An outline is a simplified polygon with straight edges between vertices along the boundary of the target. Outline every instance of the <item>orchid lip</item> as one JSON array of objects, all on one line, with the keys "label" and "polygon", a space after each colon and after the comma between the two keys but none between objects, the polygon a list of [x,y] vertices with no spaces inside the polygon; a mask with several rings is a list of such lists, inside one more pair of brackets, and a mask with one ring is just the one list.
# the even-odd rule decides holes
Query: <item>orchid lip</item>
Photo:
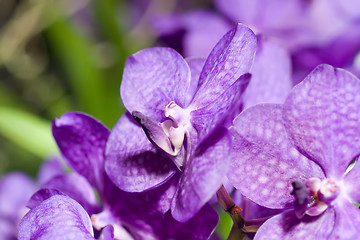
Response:
[{"label": "orchid lip", "polygon": [[321,180],[317,178],[310,178],[305,184],[299,181],[294,181],[293,184],[294,189],[292,194],[296,197],[295,208],[295,213],[298,218],[302,218],[305,214],[311,216],[319,216],[328,209],[332,201],[336,199],[339,194],[340,189],[336,182],[331,179],[327,179]]}]

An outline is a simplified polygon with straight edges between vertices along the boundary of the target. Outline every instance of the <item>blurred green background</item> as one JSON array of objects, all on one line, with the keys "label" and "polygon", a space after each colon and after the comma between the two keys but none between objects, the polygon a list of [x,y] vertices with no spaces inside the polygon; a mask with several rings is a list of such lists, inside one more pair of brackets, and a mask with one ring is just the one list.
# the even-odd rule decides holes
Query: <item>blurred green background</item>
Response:
[{"label": "blurred green background", "polygon": [[121,103],[119,91],[123,67],[127,56],[143,48],[154,46],[156,39],[149,25],[151,15],[158,12],[170,12],[179,7],[191,7],[195,4],[207,4],[206,1],[186,1],[164,0],[103,0],[99,1],[81,0],[0,0],[0,176],[9,171],[20,170],[34,177],[42,160],[58,152],[51,135],[50,124],[53,119],[69,111],[81,111],[91,114],[111,128],[125,110]]}]

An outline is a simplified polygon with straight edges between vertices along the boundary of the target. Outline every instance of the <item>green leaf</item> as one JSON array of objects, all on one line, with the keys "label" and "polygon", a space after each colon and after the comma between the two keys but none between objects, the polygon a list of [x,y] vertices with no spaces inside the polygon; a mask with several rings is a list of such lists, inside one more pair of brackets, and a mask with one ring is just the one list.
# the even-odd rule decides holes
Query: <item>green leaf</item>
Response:
[{"label": "green leaf", "polygon": [[0,106],[0,134],[9,139],[19,146],[40,157],[45,158],[49,156],[58,152],[56,145],[51,132],[50,122],[44,120],[30,113],[10,107]]}]

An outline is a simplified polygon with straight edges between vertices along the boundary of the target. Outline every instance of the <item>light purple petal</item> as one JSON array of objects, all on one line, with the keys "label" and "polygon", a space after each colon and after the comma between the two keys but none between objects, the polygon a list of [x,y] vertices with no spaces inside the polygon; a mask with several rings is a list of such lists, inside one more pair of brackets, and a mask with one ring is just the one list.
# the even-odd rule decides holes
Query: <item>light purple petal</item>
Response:
[{"label": "light purple petal", "polygon": [[324,213],[317,217],[306,216],[299,220],[293,211],[288,211],[278,215],[272,218],[267,221],[260,227],[255,236],[254,240],[276,240],[280,239],[287,240],[317,239],[330,239],[331,232],[334,230],[335,214],[333,209],[329,209]]},{"label": "light purple petal", "polygon": [[259,103],[284,103],[284,102],[290,91],[292,86],[291,71],[291,61],[290,56],[286,49],[273,41],[263,38],[259,38],[258,42],[258,46],[253,67],[251,71],[252,76],[250,82],[243,95],[244,108],[246,108]]},{"label": "light purple petal", "polygon": [[224,180],[228,167],[228,158],[231,142],[227,130],[220,128],[210,136],[197,148],[195,152],[187,162],[183,173],[180,180],[179,185],[172,202],[171,210],[174,218],[179,221],[184,222],[193,217],[216,192],[220,187]]},{"label": "light purple petal", "polygon": [[52,129],[54,137],[63,156],[71,168],[83,176],[95,187],[101,192],[104,185],[104,178],[105,170],[104,172],[105,146],[110,132],[102,123],[90,116],[83,113],[75,112],[70,112],[65,114],[60,118],[53,121]]},{"label": "light purple petal", "polygon": [[150,117],[159,122],[165,118],[164,111],[166,105],[172,101],[184,108],[186,96],[190,85],[190,70],[185,60],[174,49],[156,47],[142,50],[129,57],[126,62],[121,87],[121,96],[125,106],[129,112],[137,111],[141,112],[145,115]]},{"label": "light purple petal", "polygon": [[168,180],[176,171],[176,167],[163,151],[153,146],[146,136],[142,129],[132,118],[129,113],[125,113],[120,119],[113,129],[108,141],[106,153],[107,158],[105,164],[106,172],[115,185],[124,191],[135,192],[141,192],[153,188],[162,184]]},{"label": "light purple petal", "polygon": [[88,181],[84,177],[80,175],[75,173],[70,173],[72,174],[67,174],[59,175],[53,178],[41,186],[44,188],[53,189],[60,191],[75,200],[84,207],[84,208],[90,215],[98,211],[99,207],[97,201],[94,191]]},{"label": "light purple petal", "polygon": [[205,59],[203,58],[187,58],[186,60],[190,68],[191,74],[191,81],[188,94],[186,98],[186,105],[188,105],[190,103],[194,96],[196,92],[200,75],[201,72],[203,68],[205,61]]},{"label": "light purple petal", "polygon": [[351,200],[355,202],[353,203],[360,203],[360,193],[359,189],[360,171],[360,163],[358,159],[354,166],[344,177],[344,183],[346,194],[348,194]]},{"label": "light purple petal", "polygon": [[214,101],[222,94],[242,75],[249,72],[253,62],[256,46],[256,38],[253,32],[247,27],[239,23],[235,28],[228,32],[217,44],[208,57],[200,76],[198,90],[191,104],[190,105],[194,108],[206,106]]},{"label": "light purple petal", "polygon": [[201,10],[196,11],[188,12],[181,16],[182,21],[185,32],[183,41],[184,55],[187,56],[192,56],[207,57],[218,41],[226,32],[230,30],[233,26],[230,24],[223,18],[213,12]]},{"label": "light purple petal", "polygon": [[68,197],[57,195],[46,200],[41,204],[27,213],[19,225],[19,240],[42,239],[67,240],[90,239],[94,240],[92,225],[90,218],[80,204]]},{"label": "light purple petal", "polygon": [[346,18],[350,18],[354,20],[359,20],[360,16],[360,6],[358,1],[354,0],[332,0],[331,3],[334,4],[335,9],[336,9],[343,14],[345,14],[341,17]]},{"label": "light purple petal", "polygon": [[0,216],[0,233],[1,239],[6,240],[16,240],[17,238],[17,228],[15,223],[14,225],[14,222],[9,219],[8,219],[5,217]]},{"label": "light purple petal", "polygon": [[334,239],[351,240],[359,238],[359,231],[358,224],[360,221],[360,210],[351,203],[346,198],[337,199],[335,206],[335,226],[331,236],[329,239]]},{"label": "light purple petal", "polygon": [[295,199],[291,194],[292,190],[291,184],[294,180],[305,181],[312,177],[317,177],[323,179],[324,175],[319,166],[299,153],[291,143],[285,129],[282,118],[282,105],[270,104],[262,104],[249,108],[240,114],[234,121],[234,127],[230,129],[233,139],[233,146],[231,154],[231,162],[228,174],[229,180],[233,183],[235,188],[239,189],[243,195],[260,205],[270,208],[287,208],[289,203]]},{"label": "light purple petal", "polygon": [[51,157],[45,161],[42,165],[38,173],[38,177],[37,178],[38,184],[43,184],[52,178],[58,175],[64,174],[66,172],[65,171],[61,165],[60,160],[58,157]]},{"label": "light purple petal", "polygon": [[12,172],[5,175],[0,179],[0,216],[11,220],[15,222],[22,217],[22,210],[25,206],[27,202],[30,198],[37,188],[33,180],[24,174],[19,172]]},{"label": "light purple petal", "polygon": [[324,170],[328,177],[338,178],[342,176],[350,162],[360,153],[360,80],[345,70],[340,69],[336,69],[328,65],[320,65],[301,83],[294,88],[287,99],[285,105],[284,117],[289,134],[297,147],[302,152],[318,163]]},{"label": "light purple petal", "polygon": [[215,101],[208,105],[202,108],[197,109],[191,112],[191,122],[193,126],[197,131],[199,140],[200,141],[210,134],[216,127],[223,126],[226,122],[231,121],[240,109],[242,103],[241,98],[242,94],[248,85],[251,75],[249,74],[244,74],[232,85],[221,94]]}]

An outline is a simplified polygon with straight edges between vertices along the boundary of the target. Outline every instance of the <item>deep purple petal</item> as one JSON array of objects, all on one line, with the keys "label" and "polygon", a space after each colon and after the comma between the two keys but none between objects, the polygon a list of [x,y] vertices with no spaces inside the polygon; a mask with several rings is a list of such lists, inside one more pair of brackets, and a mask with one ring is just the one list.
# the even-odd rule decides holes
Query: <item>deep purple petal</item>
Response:
[{"label": "deep purple petal", "polygon": [[358,224],[360,221],[360,210],[345,198],[340,198],[342,199],[337,199],[335,206],[335,226],[330,239],[334,239],[351,240],[359,238],[359,231]]},{"label": "deep purple petal", "polygon": [[38,177],[37,178],[38,184],[42,185],[43,184],[52,178],[58,175],[64,174],[66,172],[65,171],[61,165],[60,160],[58,157],[52,157],[48,159],[42,164],[42,165],[38,173]]},{"label": "deep purple petal", "polygon": [[341,177],[349,164],[360,152],[360,80],[345,70],[340,69],[336,69],[328,65],[320,65],[301,83],[294,88],[287,99],[285,105],[284,117],[288,132],[297,147],[302,152],[318,163],[324,170],[327,176],[335,178]]},{"label": "deep purple petal", "polygon": [[110,132],[104,125],[92,117],[83,113],[75,112],[70,112],[65,114],[60,118],[53,121],[52,129],[54,137],[63,156],[71,168],[83,176],[95,187],[101,192],[104,186],[104,161],[105,145]]},{"label": "deep purple petal", "polygon": [[190,85],[190,70],[185,60],[174,49],[156,47],[142,50],[129,57],[126,62],[121,87],[121,96],[125,106],[129,112],[137,111],[141,112],[145,115],[150,117],[159,122],[165,118],[164,111],[166,105],[172,101],[174,101],[180,106],[184,108],[185,104],[186,95]]},{"label": "deep purple petal", "polygon": [[195,110],[191,112],[191,122],[193,126],[197,131],[199,140],[200,141],[215,129],[220,126],[227,122],[232,120],[237,112],[236,111],[240,109],[241,103],[241,98],[242,94],[248,85],[251,75],[249,74],[245,74],[241,76],[241,77],[213,102],[206,106]]},{"label": "deep purple petal", "polygon": [[28,202],[27,205],[28,208],[32,209],[36,207],[42,203],[42,202],[51,197],[57,195],[64,195],[65,197],[65,194],[60,191],[56,189],[51,189],[45,188],[43,189],[38,190],[40,191],[35,192]]},{"label": "deep purple petal", "polygon": [[191,157],[187,162],[183,173],[180,180],[178,188],[173,199],[171,209],[173,217],[178,221],[185,222],[191,218],[207,203],[220,187],[224,180],[228,167],[228,158],[231,142],[228,132],[224,128],[220,128],[215,132],[199,146]]},{"label": "deep purple petal", "polygon": [[158,239],[164,240],[171,239],[177,240],[188,239],[208,239],[214,230],[216,226],[218,221],[218,217],[217,213],[213,208],[206,204],[199,212],[198,214],[187,222],[183,223],[177,221],[173,218],[169,211],[165,216],[164,223],[162,223],[158,232]]},{"label": "deep purple petal", "polygon": [[285,208],[295,198],[291,195],[292,189],[291,183],[295,180],[305,181],[309,178],[314,177],[324,178],[324,175],[319,166],[299,153],[290,142],[283,123],[282,116],[282,105],[270,104],[262,104],[249,108],[240,114],[234,121],[234,127],[230,129],[233,139],[233,146],[231,154],[231,163],[228,174],[229,179],[242,194],[258,204],[271,208]]},{"label": "deep purple petal", "polygon": [[284,103],[284,102],[290,91],[292,86],[291,71],[291,61],[289,53],[283,47],[271,40],[263,38],[259,38],[258,45],[253,67],[251,71],[252,76],[250,82],[243,95],[244,108],[246,108],[259,103]]},{"label": "deep purple petal", "polygon": [[129,113],[125,113],[120,119],[113,129],[108,141],[106,154],[107,158],[105,164],[106,172],[115,185],[124,191],[135,192],[139,192],[153,188],[162,184],[168,180],[176,171],[176,167],[163,151],[157,148],[151,144],[141,127],[133,120]]},{"label": "deep purple petal", "polygon": [[200,75],[201,72],[203,68],[205,61],[205,59],[203,58],[187,58],[186,60],[190,68],[191,74],[191,81],[187,97],[186,98],[186,105],[188,105],[190,103],[194,96],[196,92]]},{"label": "deep purple petal", "polygon": [[360,169],[360,163],[358,159],[354,167],[345,175],[344,180],[344,185],[346,189],[346,193],[349,195],[350,199],[356,203],[360,203],[360,193],[359,189]]},{"label": "deep purple petal", "polygon": [[44,188],[53,189],[60,191],[75,200],[84,207],[84,208],[88,213],[90,215],[98,211],[99,207],[97,201],[94,191],[88,181],[84,177],[80,175],[75,173],[70,173],[72,174],[67,174],[59,175],[53,178],[41,186]]},{"label": "deep purple petal", "polygon": [[98,240],[113,240],[114,238],[114,227],[110,225],[106,226],[106,227],[102,229],[100,237],[99,236]]},{"label": "deep purple petal", "polygon": [[247,27],[239,23],[235,28],[228,32],[217,44],[210,54],[206,61],[199,80],[198,90],[191,104],[192,108],[202,107],[206,106],[214,101],[222,94],[242,75],[249,72],[253,62],[256,46],[256,38],[253,32]]},{"label": "deep purple petal", "polygon": [[56,195],[44,201],[40,205],[28,212],[22,220],[19,226],[19,240],[42,239],[67,240],[90,239],[94,240],[92,225],[90,218],[80,204],[69,197],[66,196]]},{"label": "deep purple petal", "polygon": [[260,227],[255,236],[254,240],[276,240],[280,239],[289,240],[316,239],[329,239],[331,232],[334,230],[335,214],[333,209],[329,209],[324,213],[317,217],[306,216],[299,220],[293,211],[287,211],[272,218],[267,221]]},{"label": "deep purple petal", "polygon": [[12,172],[5,175],[0,179],[0,216],[5,218],[10,219],[15,222],[24,215],[22,215],[23,209],[33,193],[37,190],[34,182],[29,177],[22,173],[18,172]]}]

